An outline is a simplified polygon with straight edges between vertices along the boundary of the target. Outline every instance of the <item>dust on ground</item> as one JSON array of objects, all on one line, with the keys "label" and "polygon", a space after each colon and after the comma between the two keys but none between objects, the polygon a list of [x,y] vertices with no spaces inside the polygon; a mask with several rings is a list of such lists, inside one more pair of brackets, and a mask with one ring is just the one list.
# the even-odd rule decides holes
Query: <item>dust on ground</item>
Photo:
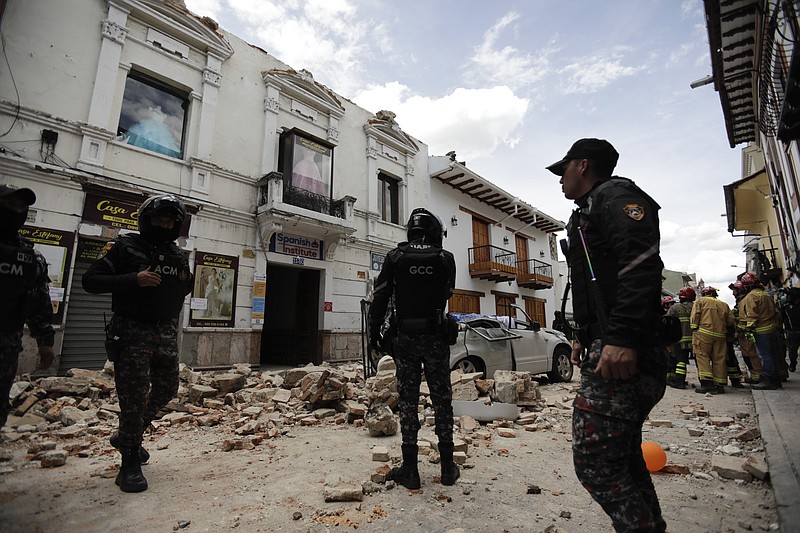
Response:
[{"label": "dust on ground", "polygon": [[[72,450],[66,465],[44,469],[28,452],[38,439],[36,434],[0,443],[0,472],[0,521],[4,532],[250,532],[501,532],[596,533],[612,531],[610,521],[577,481],[572,467],[569,402],[578,383],[541,385],[541,394],[554,411],[552,427],[531,431],[512,423],[513,437],[500,437],[495,424],[482,424],[478,431],[461,435],[470,445],[460,481],[449,488],[438,483],[439,465],[420,457],[421,491],[370,482],[371,477],[382,464],[371,459],[374,446],[388,447],[394,461],[400,456],[400,436],[371,438],[365,428],[349,424],[298,425],[249,449],[230,449],[231,428],[221,425],[205,427],[186,424],[160,428],[146,436],[145,445],[152,457],[143,468],[150,489],[138,494],[124,494],[113,484],[120,455],[107,442],[113,427],[101,424],[86,436],[58,439],[59,448]],[[711,469],[712,455],[764,457],[764,446],[760,438],[744,442],[733,437],[743,429],[758,426],[749,389],[728,389],[728,394],[715,396],[670,388],[653,412],[645,429],[644,438],[667,448],[668,464],[686,467],[687,474],[656,473],[653,478],[670,532],[713,532],[766,531],[778,521],[774,495],[768,482],[725,479]],[[365,485],[363,501],[324,502],[324,485],[341,479]],[[732,425],[713,425],[712,416],[733,418]],[[424,427],[420,437],[435,441],[431,427]]]}]

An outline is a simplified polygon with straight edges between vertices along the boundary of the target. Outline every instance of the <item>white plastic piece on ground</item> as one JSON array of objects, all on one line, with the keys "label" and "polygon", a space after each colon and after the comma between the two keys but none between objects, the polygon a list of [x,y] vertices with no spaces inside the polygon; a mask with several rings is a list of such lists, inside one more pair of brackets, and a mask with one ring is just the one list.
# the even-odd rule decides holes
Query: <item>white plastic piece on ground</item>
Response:
[{"label": "white plastic piece on ground", "polygon": [[519,417],[519,408],[514,404],[496,402],[491,404],[486,404],[481,401],[473,401],[453,400],[452,403],[454,416],[470,416],[476,420],[486,422],[501,419],[513,421]]}]

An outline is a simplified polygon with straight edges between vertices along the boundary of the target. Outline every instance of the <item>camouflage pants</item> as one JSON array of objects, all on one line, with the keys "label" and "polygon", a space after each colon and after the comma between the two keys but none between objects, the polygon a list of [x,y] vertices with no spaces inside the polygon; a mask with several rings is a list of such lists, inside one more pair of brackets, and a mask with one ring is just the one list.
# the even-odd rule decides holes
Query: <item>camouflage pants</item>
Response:
[{"label": "camouflage pants", "polygon": [[398,406],[403,443],[416,445],[420,424],[418,416],[419,393],[423,368],[435,412],[435,431],[440,443],[453,443],[453,421],[452,398],[449,363],[449,349],[442,338],[441,334],[400,334],[394,339],[394,355],[397,372],[398,389],[400,397]]},{"label": "camouflage pants", "polygon": [[178,387],[178,363],[177,332],[175,320],[167,324],[153,325],[144,324],[119,316],[114,316],[110,328],[112,334],[119,337],[118,346],[119,351],[115,363],[115,383],[120,405],[119,432],[120,447],[137,447],[141,445],[143,433],[160,409],[166,405],[176,395]]},{"label": "camouflage pants", "polygon": [[581,367],[581,385],[574,401],[573,422],[573,459],[577,477],[592,497],[610,517],[616,532],[665,532],[666,528],[655,489],[644,461],[641,449],[643,424],[650,411],[665,394],[666,355],[661,347],[639,351],[639,373],[629,380],[606,380],[594,372],[601,350],[601,340],[594,340]]},{"label": "camouflage pants", "polygon": [[5,425],[11,408],[9,401],[9,394],[17,371],[19,354],[22,349],[22,331],[2,331],[0,334],[0,429]]}]

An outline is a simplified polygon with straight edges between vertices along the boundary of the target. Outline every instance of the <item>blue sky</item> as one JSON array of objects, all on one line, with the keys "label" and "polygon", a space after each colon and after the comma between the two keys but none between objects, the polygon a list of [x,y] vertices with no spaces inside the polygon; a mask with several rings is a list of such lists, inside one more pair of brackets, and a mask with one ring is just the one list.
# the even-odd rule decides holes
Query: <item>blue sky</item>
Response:
[{"label": "blue sky", "polygon": [[184,0],[193,13],[211,16],[225,29],[262,48],[293,67],[311,70],[316,80],[371,111],[392,110],[403,130],[427,143],[433,156],[452,151],[477,173],[553,217],[566,221],[574,205],[562,196],[558,179],[543,168],[562,157],[574,140],[583,137],[607,138],[621,154],[616,173],[633,179],[661,204],[662,256],[667,268],[692,273],[721,289],[721,298],[733,303],[727,288],[744,263],[742,240],[727,233],[722,186],[740,178],[740,147],[729,148],[718,96],[711,85],[692,90],[688,84],[711,73],[702,0],[530,0],[507,1],[439,0]]}]

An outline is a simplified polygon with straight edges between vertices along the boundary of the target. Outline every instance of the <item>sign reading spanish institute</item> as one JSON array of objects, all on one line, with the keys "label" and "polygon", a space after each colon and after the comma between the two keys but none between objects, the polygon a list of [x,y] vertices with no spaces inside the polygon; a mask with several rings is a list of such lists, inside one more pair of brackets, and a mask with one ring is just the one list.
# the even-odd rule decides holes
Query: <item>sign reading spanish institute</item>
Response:
[{"label": "sign reading spanish institute", "polygon": [[281,233],[276,233],[271,238],[269,247],[269,251],[302,258],[315,259],[322,259],[323,241],[316,239],[310,239],[305,237]]}]

